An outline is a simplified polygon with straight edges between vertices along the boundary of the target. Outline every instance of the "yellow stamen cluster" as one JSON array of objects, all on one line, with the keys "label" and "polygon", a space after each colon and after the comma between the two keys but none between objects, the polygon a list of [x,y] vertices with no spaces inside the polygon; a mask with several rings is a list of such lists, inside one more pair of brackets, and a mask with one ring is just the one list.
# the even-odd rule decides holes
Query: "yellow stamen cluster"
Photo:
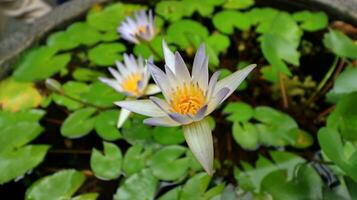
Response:
[{"label": "yellow stamen cluster", "polygon": [[138,85],[139,83],[142,79],[142,75],[139,73],[133,73],[129,75],[123,80],[123,81],[121,85],[124,91],[131,93],[137,96],[139,96],[141,95],[141,91],[139,91]]},{"label": "yellow stamen cluster", "polygon": [[173,111],[174,112],[176,112],[180,114],[188,114],[195,115],[200,108],[205,105],[205,97],[204,92],[200,89],[198,85],[196,84],[190,83],[192,84],[185,84],[179,87],[172,93],[171,98],[170,104]]},{"label": "yellow stamen cluster", "polygon": [[135,35],[146,34],[147,32],[147,26],[143,25],[141,26],[139,26],[136,31]]}]

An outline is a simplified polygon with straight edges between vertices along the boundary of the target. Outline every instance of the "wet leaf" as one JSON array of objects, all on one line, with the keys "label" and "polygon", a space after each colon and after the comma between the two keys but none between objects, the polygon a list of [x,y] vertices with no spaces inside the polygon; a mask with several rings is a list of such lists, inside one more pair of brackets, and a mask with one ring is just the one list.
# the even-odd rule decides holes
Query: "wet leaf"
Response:
[{"label": "wet leaf", "polygon": [[158,184],[158,180],[152,175],[151,170],[147,169],[143,169],[143,170],[137,173],[132,175],[124,181],[124,183],[120,185],[116,193],[113,198],[115,200],[142,200],[144,196],[145,198],[146,199],[154,199],[154,197]]},{"label": "wet leaf", "polygon": [[81,44],[87,45],[89,46],[93,45],[101,40],[101,35],[97,30],[86,23],[82,22],[77,22],[75,23],[74,23],[68,27],[67,32],[71,40],[72,40]]},{"label": "wet leaf", "polygon": [[170,146],[164,147],[154,154],[151,160],[151,167],[153,175],[155,176],[161,180],[170,181],[176,180],[184,176],[187,172],[187,170],[189,166],[189,159],[187,158],[179,158],[186,152],[186,148],[185,148],[181,146],[173,145],[174,146]]},{"label": "wet leaf", "polygon": [[119,43],[103,43],[96,46],[88,51],[88,57],[90,61],[99,66],[109,66],[114,65],[116,60],[122,60],[122,55],[120,54],[126,50],[126,48],[123,44]]},{"label": "wet leaf", "polygon": [[333,88],[327,93],[327,98],[329,102],[333,102],[335,103],[344,96],[348,95],[349,93],[356,92],[357,90],[357,69],[352,67],[344,70],[337,78],[334,82]]},{"label": "wet leaf", "polygon": [[57,51],[57,48],[51,47],[39,47],[41,48],[34,49],[28,52],[24,58],[20,62],[13,75],[14,78],[19,81],[36,81],[45,79],[57,73],[61,70],[66,67],[69,62],[71,58],[71,55],[66,53],[62,54],[56,55]]},{"label": "wet leaf", "polygon": [[15,112],[31,108],[37,107],[41,102],[43,98],[33,83],[22,82],[18,82],[12,78],[7,78],[7,79],[0,81],[0,107],[4,110]]},{"label": "wet leaf", "polygon": [[71,138],[78,138],[83,136],[87,134],[93,129],[95,120],[95,119],[96,118],[91,116],[96,112],[96,109],[92,108],[83,108],[72,113],[68,116],[64,122],[61,127],[61,134],[66,137]]},{"label": "wet leaf", "polygon": [[353,59],[357,59],[357,53],[356,55],[357,49],[357,45],[348,37],[341,32],[336,30],[330,29],[330,31],[324,35],[323,42],[326,48],[330,49],[332,52],[339,56]]},{"label": "wet leaf", "polygon": [[70,199],[73,194],[78,190],[85,180],[84,174],[75,170],[63,170],[56,173],[42,178],[38,180],[29,187],[26,192],[25,197],[26,200],[48,200],[50,196],[52,199]]},{"label": "wet leaf", "polygon": [[233,9],[244,9],[248,8],[253,5],[254,5],[255,1],[253,0],[227,0],[223,5],[224,8]]},{"label": "wet leaf", "polygon": [[183,134],[182,129],[177,127],[158,127],[160,126],[153,128],[153,136],[154,140],[160,143],[160,144],[167,145],[180,144],[185,141]]},{"label": "wet leaf", "polygon": [[122,159],[122,155],[121,151],[119,147],[113,143],[103,142],[104,150],[104,154],[103,154],[94,148],[91,155],[90,164],[92,170],[97,178],[104,180],[111,180],[115,179],[119,177],[121,171]]},{"label": "wet leaf", "polygon": [[119,114],[119,110],[110,110],[102,112],[96,117],[95,125],[95,129],[98,135],[103,139],[109,141],[114,141],[119,139],[122,137],[120,132],[118,128],[116,127]]},{"label": "wet leaf", "polygon": [[293,18],[297,21],[301,23],[300,26],[303,29],[307,31],[317,31],[326,28],[328,25],[328,19],[327,15],[323,12],[316,12],[304,11],[300,11],[293,14]]},{"label": "wet leaf", "polygon": [[167,42],[179,45],[180,47],[185,49],[186,48],[194,46],[192,45],[193,41],[190,39],[194,36],[199,38],[202,40],[206,39],[209,35],[207,28],[205,27],[201,24],[195,21],[187,19],[182,19],[184,20],[177,21],[173,23],[168,27],[167,32]]},{"label": "wet leaf", "polygon": [[22,147],[12,151],[5,151],[0,153],[0,169],[2,173],[0,173],[0,184],[3,184],[12,180],[12,179],[19,178],[40,164],[44,159],[49,147],[48,145],[28,145],[23,147]]},{"label": "wet leaf", "polygon": [[240,30],[248,30],[251,25],[250,20],[246,14],[236,11],[230,11],[226,10],[218,13],[214,15],[213,19],[213,23],[216,28],[220,31],[227,34],[231,34],[233,33],[235,28],[239,29]]}]

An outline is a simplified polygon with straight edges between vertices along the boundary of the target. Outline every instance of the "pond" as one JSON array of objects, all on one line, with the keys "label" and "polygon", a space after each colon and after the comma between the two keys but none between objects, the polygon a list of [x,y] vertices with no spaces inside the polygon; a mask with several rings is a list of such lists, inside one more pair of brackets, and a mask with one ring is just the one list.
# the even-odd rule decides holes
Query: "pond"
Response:
[{"label": "pond", "polygon": [[324,12],[297,9],[266,3],[256,3],[252,0],[214,0],[204,1],[184,0],[180,1],[157,1],[149,3],[127,3],[117,2],[94,4],[84,16],[54,30],[19,55],[9,76],[0,81],[0,194],[8,199],[68,199],[79,200],[110,199],[208,200],[261,199],[267,200],[306,199],[356,199],[357,175],[357,127],[357,29],[345,22],[335,21]]}]

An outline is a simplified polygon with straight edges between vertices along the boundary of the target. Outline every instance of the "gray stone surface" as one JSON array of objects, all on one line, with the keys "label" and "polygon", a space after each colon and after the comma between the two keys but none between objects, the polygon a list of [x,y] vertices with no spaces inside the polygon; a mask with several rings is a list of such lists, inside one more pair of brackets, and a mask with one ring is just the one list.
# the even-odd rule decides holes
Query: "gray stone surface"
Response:
[{"label": "gray stone surface", "polygon": [[53,29],[82,15],[95,3],[100,3],[109,1],[111,0],[72,0],[68,2],[61,5],[57,7],[52,11],[48,14],[34,22],[34,23],[30,25],[26,25],[18,26],[16,31],[7,31],[0,42],[0,79],[4,77],[18,56],[22,52],[29,47],[35,42],[45,35]]}]

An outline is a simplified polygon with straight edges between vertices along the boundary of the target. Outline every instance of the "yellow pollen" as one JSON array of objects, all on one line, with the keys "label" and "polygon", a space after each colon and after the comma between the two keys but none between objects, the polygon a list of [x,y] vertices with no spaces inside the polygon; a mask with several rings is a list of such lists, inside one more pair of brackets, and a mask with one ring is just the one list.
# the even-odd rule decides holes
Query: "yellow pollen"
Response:
[{"label": "yellow pollen", "polygon": [[134,94],[135,96],[139,96],[141,95],[141,91],[139,91],[138,85],[139,83],[142,79],[142,77],[140,73],[135,73],[128,75],[123,81],[121,85],[124,91]]},{"label": "yellow pollen", "polygon": [[195,115],[200,108],[205,105],[205,97],[203,92],[199,87],[196,83],[196,85],[192,83],[188,85],[184,84],[183,86],[179,87],[172,93],[171,98],[170,104],[173,111],[174,112],[176,112],[180,114],[188,114]]},{"label": "yellow pollen", "polygon": [[136,34],[134,35],[146,34],[147,32],[147,26],[139,26],[137,29]]}]

